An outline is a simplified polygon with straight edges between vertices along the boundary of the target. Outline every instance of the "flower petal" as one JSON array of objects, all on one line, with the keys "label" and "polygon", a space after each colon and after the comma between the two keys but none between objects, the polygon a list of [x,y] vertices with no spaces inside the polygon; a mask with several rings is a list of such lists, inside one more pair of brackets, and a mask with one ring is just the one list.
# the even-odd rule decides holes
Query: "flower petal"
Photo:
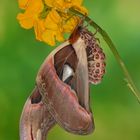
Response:
[{"label": "flower petal", "polygon": [[44,20],[36,20],[36,22],[34,24],[34,29],[36,37],[37,40],[42,41],[42,35],[45,30],[45,27]]},{"label": "flower petal", "polygon": [[69,33],[71,33],[74,29],[77,24],[78,24],[79,20],[80,20],[78,16],[74,16],[68,20],[64,25],[63,28],[64,28],[64,32]]},{"label": "flower petal", "polygon": [[82,5],[83,0],[71,0],[74,6],[75,5],[80,5],[78,6]]},{"label": "flower petal", "polygon": [[61,18],[59,14],[57,14],[59,13],[55,11],[57,10],[52,9],[51,14],[50,12],[50,17],[52,20],[53,21],[55,22],[53,23],[59,24],[61,20]]},{"label": "flower petal", "polygon": [[51,30],[47,30],[43,33],[42,37],[43,41],[50,45],[51,46],[55,46],[55,32]]},{"label": "flower petal", "polygon": [[54,7],[60,10],[60,11],[65,9],[65,4],[67,3],[63,0],[55,0],[54,3]]},{"label": "flower petal", "polygon": [[21,13],[17,15],[17,19],[18,19],[21,26],[22,27],[26,29],[29,29],[33,27],[34,21],[34,20],[31,14],[25,14],[27,13],[21,14]]},{"label": "flower petal", "polygon": [[61,11],[65,10],[66,0],[45,0],[45,4],[50,7],[54,8],[60,11]]},{"label": "flower petal", "polygon": [[30,0],[18,0],[19,7],[22,9],[26,9],[28,5]]},{"label": "flower petal", "polygon": [[56,37],[55,35],[57,41],[62,42],[64,41],[63,33],[61,31],[57,31],[56,33]]},{"label": "flower petal", "polygon": [[29,1],[28,6],[26,10],[22,15],[22,13],[18,14],[17,18],[19,21],[21,26],[26,29],[29,29],[33,27],[35,20],[37,20],[40,12],[43,10],[44,6],[42,2],[42,0],[30,0],[30,3]]},{"label": "flower petal", "polygon": [[42,0],[30,0],[30,1],[26,10],[27,14],[28,12],[34,14],[32,15],[37,14],[38,14],[43,11],[44,6]]},{"label": "flower petal", "polygon": [[45,4],[50,7],[53,7],[54,0],[45,0]]},{"label": "flower petal", "polygon": [[60,28],[58,26],[61,22],[61,18],[57,12],[55,11],[57,10],[52,9],[47,16],[45,21],[45,25],[47,29],[57,30]]}]

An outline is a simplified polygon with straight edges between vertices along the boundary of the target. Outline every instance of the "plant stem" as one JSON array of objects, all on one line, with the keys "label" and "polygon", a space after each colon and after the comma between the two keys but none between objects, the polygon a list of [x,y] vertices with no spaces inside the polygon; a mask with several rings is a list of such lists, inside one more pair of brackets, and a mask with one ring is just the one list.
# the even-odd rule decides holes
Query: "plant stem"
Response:
[{"label": "plant stem", "polygon": [[101,35],[107,44],[113,54],[117,61],[119,65],[123,72],[126,79],[127,85],[129,87],[133,94],[137,99],[140,104],[140,93],[136,86],[135,85],[129,73],[129,72],[126,67],[123,61],[116,48],[116,47],[109,36],[100,26],[87,16],[86,16],[79,12],[73,9],[70,9],[70,11],[80,16],[85,17],[85,21],[86,21],[98,31]]}]

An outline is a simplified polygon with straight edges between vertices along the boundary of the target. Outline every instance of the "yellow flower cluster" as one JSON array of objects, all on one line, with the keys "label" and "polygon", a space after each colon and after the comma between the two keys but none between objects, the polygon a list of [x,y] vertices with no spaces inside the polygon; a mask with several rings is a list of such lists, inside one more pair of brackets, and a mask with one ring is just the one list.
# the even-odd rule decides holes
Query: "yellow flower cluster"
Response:
[{"label": "yellow flower cluster", "polygon": [[17,15],[17,19],[18,19],[20,24],[23,28],[28,29],[34,28],[36,39],[40,41],[43,41],[52,46],[55,46],[56,40],[60,42],[64,41],[64,34],[67,33],[71,33],[74,28],[78,22],[79,21],[79,17],[71,13],[69,9],[72,8],[86,15],[88,11],[83,7],[81,6],[83,0],[19,0],[19,7],[24,10],[24,13],[20,13]]}]

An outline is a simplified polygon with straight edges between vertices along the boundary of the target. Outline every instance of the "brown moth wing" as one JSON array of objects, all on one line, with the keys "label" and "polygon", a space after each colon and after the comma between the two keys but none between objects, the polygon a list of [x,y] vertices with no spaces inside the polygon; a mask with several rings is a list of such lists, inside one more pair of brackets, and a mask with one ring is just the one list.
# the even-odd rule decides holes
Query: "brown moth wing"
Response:
[{"label": "brown moth wing", "polygon": [[[66,130],[72,133],[84,135],[84,134],[88,134],[92,132],[93,130],[93,121],[91,112],[89,111],[89,107],[86,108],[85,106],[88,106],[89,102],[84,103],[84,102],[83,98],[81,102],[80,99],[82,98],[78,99],[78,95],[82,96],[82,94],[77,95],[77,91],[80,92],[79,86],[84,88],[83,83],[83,82],[78,81],[79,83],[75,82],[76,79],[77,81],[77,76],[70,81],[70,85],[65,83],[62,81],[57,73],[59,72],[59,68],[58,66],[58,71],[54,65],[55,65],[55,54],[60,51],[62,50],[64,51],[61,55],[65,61],[71,64],[75,72],[75,76],[76,75],[80,76],[78,74],[80,68],[81,70],[82,66],[78,65],[78,60],[76,59],[72,61],[70,60],[73,59],[74,56],[77,57],[75,53],[74,55],[73,52],[75,52],[74,48],[72,46],[68,46],[70,45],[68,41],[63,44],[55,49],[44,62],[40,69],[36,79],[39,90],[43,98],[43,102],[46,104],[49,111],[54,118],[55,118],[56,122]],[[73,57],[69,57],[69,59],[68,59],[64,57],[69,56],[70,53],[72,53]],[[70,47],[71,51],[65,51]],[[83,106],[82,106],[78,103],[83,102]],[[63,50],[64,47],[68,47],[68,48]],[[73,67],[75,67],[76,64],[78,68],[78,69]],[[89,97],[89,93],[84,93],[86,94],[83,95],[88,94]],[[73,85],[73,88],[70,86]],[[56,63],[59,63],[59,59],[58,62]],[[76,61],[76,63],[73,62]]]},{"label": "brown moth wing", "polygon": [[[76,53],[79,61],[78,60],[77,77],[76,81],[77,83],[77,91],[78,97],[82,106],[84,106],[88,111],[92,111],[90,109],[90,103],[89,105],[90,100],[89,87],[90,76],[89,75],[89,68],[88,63],[89,65],[88,57],[87,48],[91,49],[88,46],[90,45],[86,43],[89,42],[85,36],[87,35],[87,31],[85,32],[82,31],[87,28],[83,28],[84,17],[77,25],[71,35],[69,39],[70,42],[75,50]],[[90,36],[89,34],[88,36]],[[84,86],[81,86],[82,85]]]},{"label": "brown moth wing", "polygon": [[55,123],[55,121],[48,111],[46,107],[42,101],[41,100],[41,96],[36,86],[35,88],[32,93],[32,94],[27,100],[24,106],[24,108],[21,116],[20,123],[20,140],[46,140],[46,137],[47,133],[51,127],[53,127]]},{"label": "brown moth wing", "polygon": [[85,49],[86,47],[84,42],[80,37],[76,42],[72,44],[74,49],[76,53],[78,58],[78,62],[76,75],[77,88],[77,92],[80,103],[86,110],[90,111],[89,96],[90,96],[89,93],[89,84],[88,80],[89,82],[88,75],[88,67],[87,58],[86,49]]}]

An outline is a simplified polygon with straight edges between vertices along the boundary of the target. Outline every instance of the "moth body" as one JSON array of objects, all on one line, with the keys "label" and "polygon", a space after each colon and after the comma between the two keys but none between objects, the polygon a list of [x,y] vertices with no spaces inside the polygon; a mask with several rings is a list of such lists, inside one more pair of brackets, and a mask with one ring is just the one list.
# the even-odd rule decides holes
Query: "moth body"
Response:
[{"label": "moth body", "polygon": [[44,140],[50,128],[51,128],[57,123],[64,129],[69,132],[76,134],[85,135],[92,133],[94,129],[94,121],[92,112],[90,108],[90,83],[95,84],[100,83],[105,73],[105,55],[99,45],[94,35],[85,28],[78,25],[70,37],[67,41],[63,43],[55,49],[50,54],[45,60],[41,66],[37,75],[36,82],[36,87],[32,94],[28,99],[23,110],[20,123],[20,136],[21,140],[32,140],[37,139]]}]

